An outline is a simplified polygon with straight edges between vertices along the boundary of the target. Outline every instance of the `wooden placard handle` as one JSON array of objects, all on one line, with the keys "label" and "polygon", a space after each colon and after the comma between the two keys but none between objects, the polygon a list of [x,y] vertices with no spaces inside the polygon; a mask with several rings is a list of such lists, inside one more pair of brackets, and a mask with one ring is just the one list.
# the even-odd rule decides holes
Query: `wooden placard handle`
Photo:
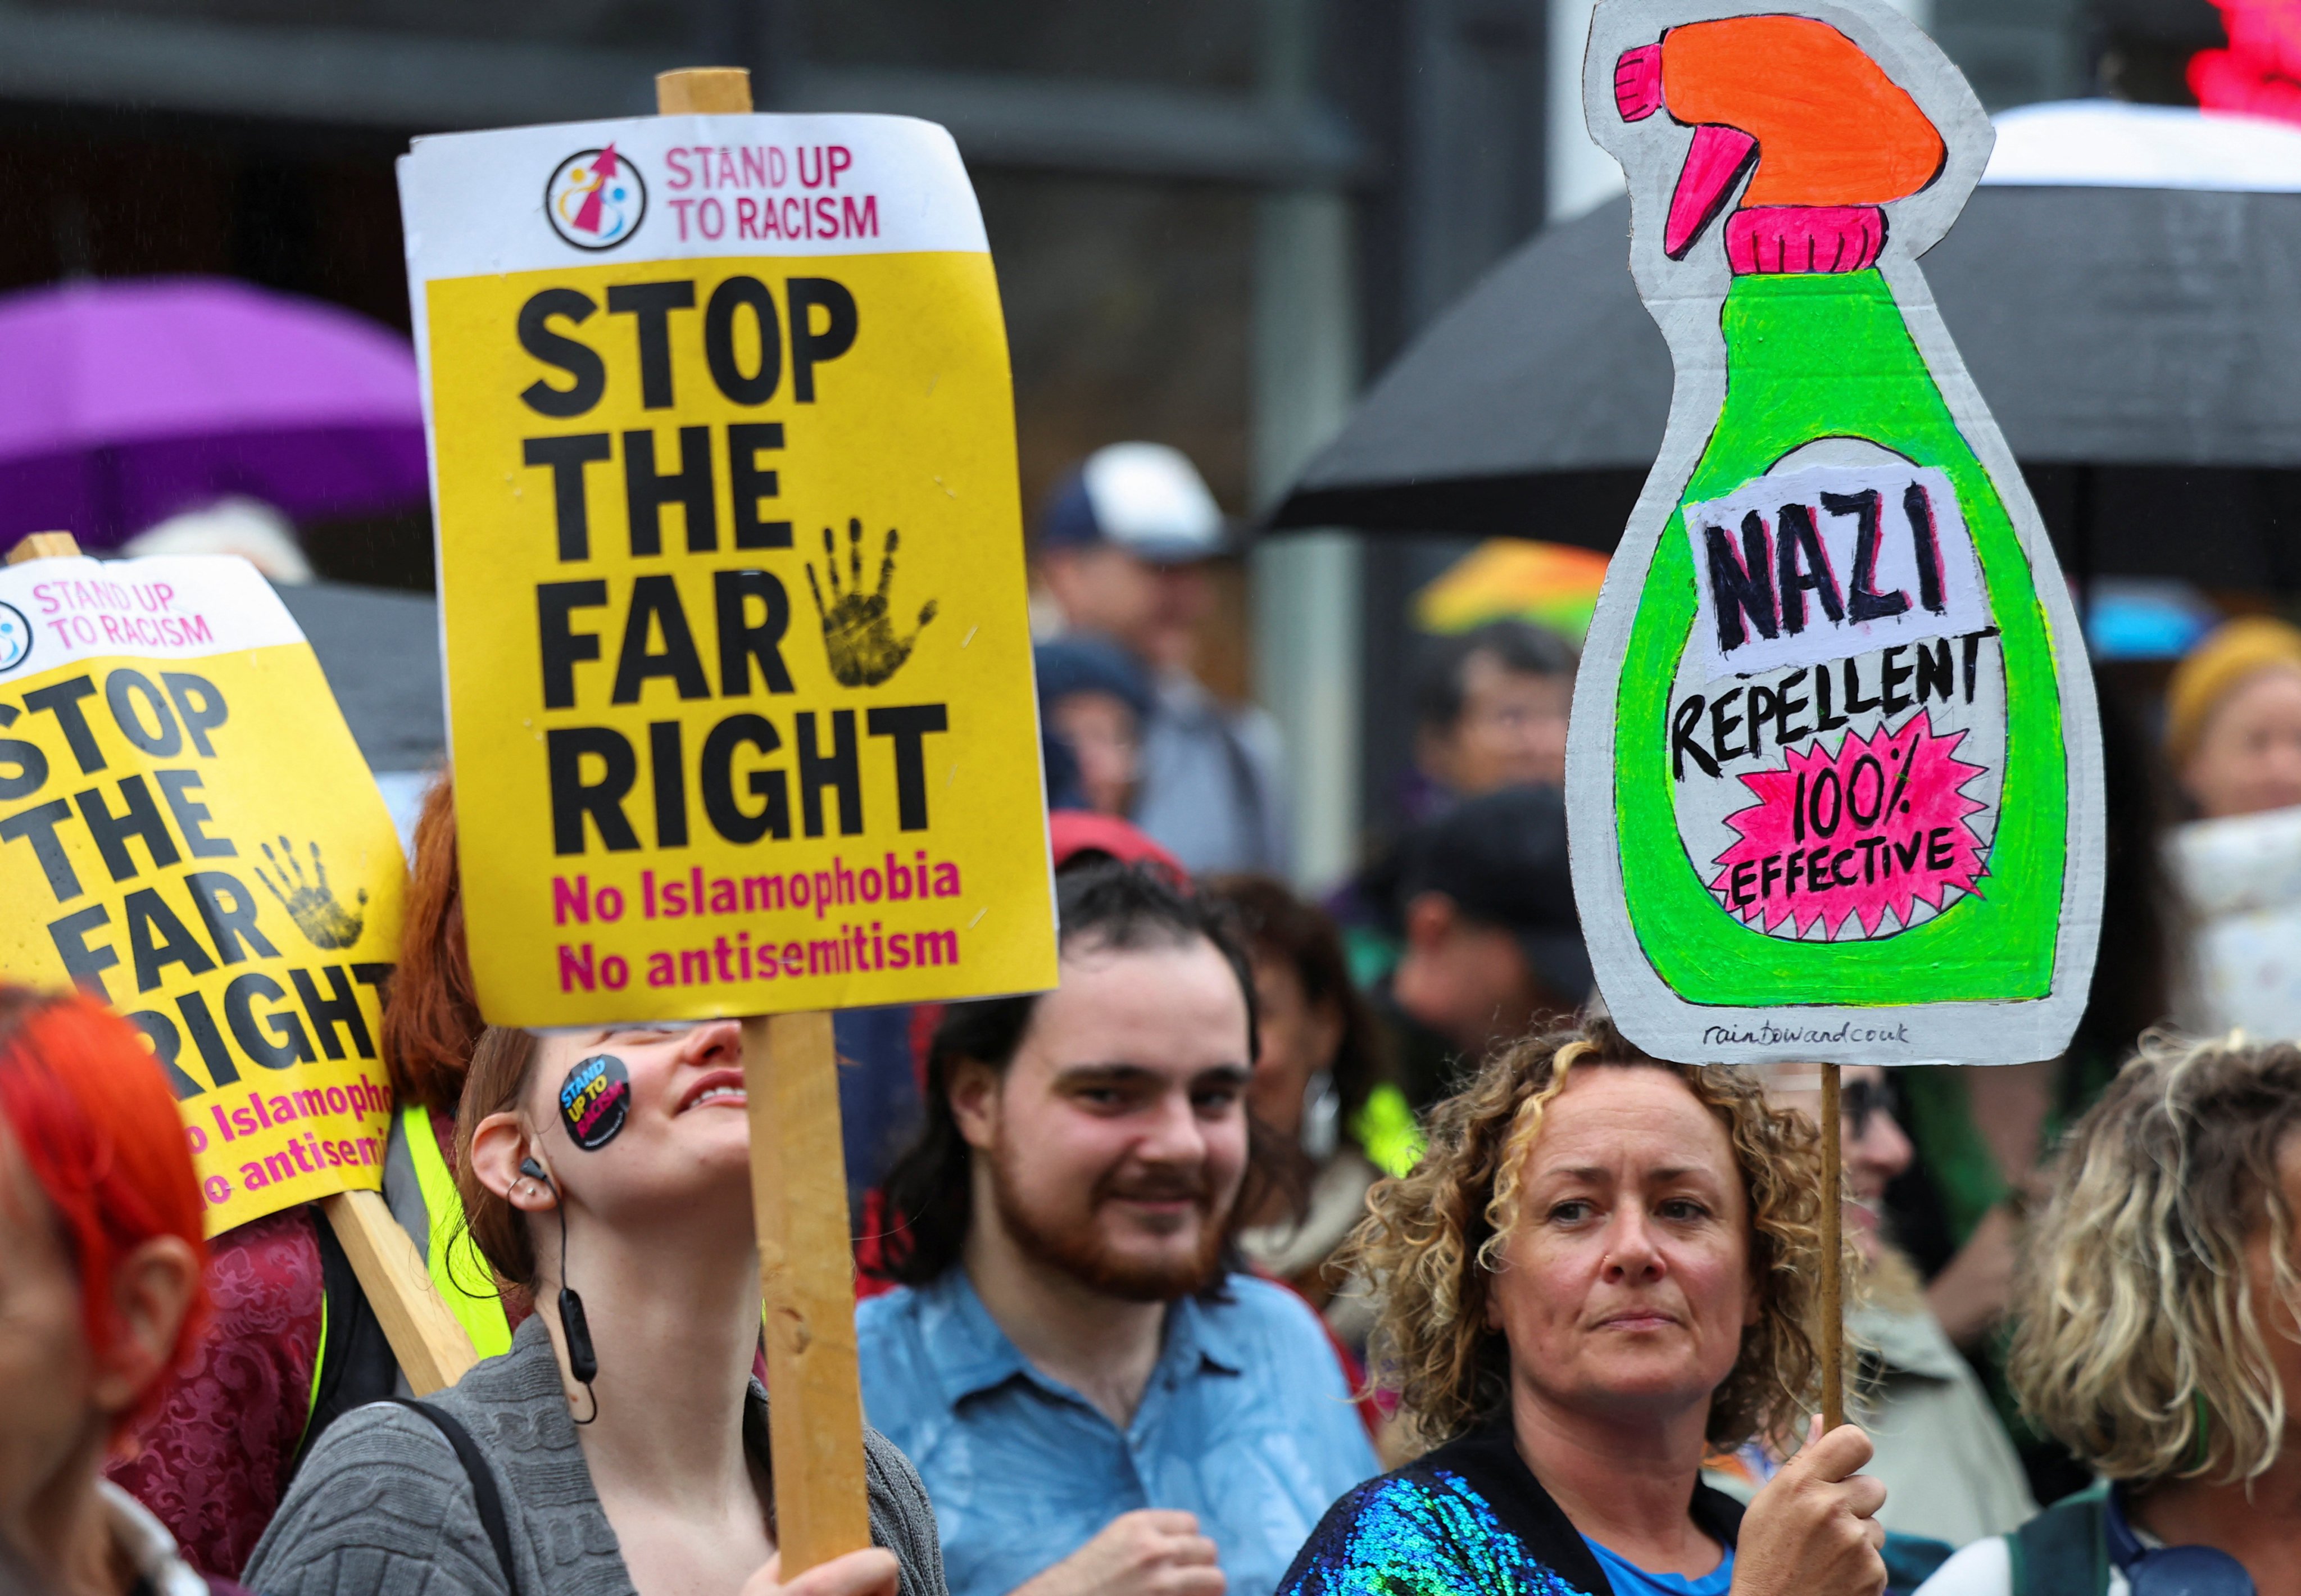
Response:
[{"label": "wooden placard handle", "polygon": [[748,70],[741,67],[704,67],[671,70],[657,75],[658,114],[700,113],[748,113],[754,109]]},{"label": "wooden placard handle", "polygon": [[1822,1182],[1820,1308],[1822,1407],[1826,1432],[1845,1423],[1844,1341],[1843,1191],[1840,1079],[1840,1066],[1833,1062],[1820,1065],[1821,1099],[1820,1111],[1823,1160]]},{"label": "wooden placard handle", "polygon": [[42,558],[77,556],[82,552],[74,535],[69,531],[46,531],[27,534],[6,555],[6,564],[14,564]]},{"label": "wooden placard handle", "polygon": [[[759,1250],[772,1417],[770,1430],[777,1535],[784,1581],[832,1558],[871,1545],[862,1439],[863,1422],[854,1321],[854,1278],[832,1015],[816,1012],[745,1019],[742,1025],[755,1222]],[[753,109],[749,72],[741,68],[690,68],[664,72],[657,78],[658,113],[746,113]]]},{"label": "wooden placard handle", "polygon": [[742,1054],[749,1122],[755,1222],[759,1248],[771,1408],[770,1431],[777,1530],[785,1581],[827,1559],[871,1544],[862,1439],[863,1419],[854,1319],[854,1273],[838,1099],[837,1062],[830,1013],[814,1012],[744,1020]]},{"label": "wooden placard handle", "polygon": [[337,1193],[322,1199],[322,1207],[382,1329],[414,1395],[422,1397],[455,1383],[479,1358],[466,1332],[439,1294],[414,1244],[379,1192],[362,1190]]}]

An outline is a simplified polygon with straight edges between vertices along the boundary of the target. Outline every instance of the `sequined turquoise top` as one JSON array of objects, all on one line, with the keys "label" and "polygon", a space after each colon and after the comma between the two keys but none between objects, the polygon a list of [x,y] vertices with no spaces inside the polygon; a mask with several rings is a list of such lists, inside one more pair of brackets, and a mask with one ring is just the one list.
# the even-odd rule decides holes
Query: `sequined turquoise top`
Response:
[{"label": "sequined turquoise top", "polygon": [[[1354,1488],[1329,1509],[1278,1587],[1280,1596],[1611,1596],[1611,1588],[1594,1554],[1521,1460],[1506,1430],[1494,1427],[1459,1439],[1405,1467]],[[1698,1486],[1690,1509],[1696,1525],[1728,1548],[1736,1542],[1742,1505],[1707,1486]]]},{"label": "sequined turquoise top", "polygon": [[1425,1479],[1402,1474],[1382,1477],[1354,1491],[1342,1504],[1350,1516],[1335,1534],[1321,1525],[1282,1587],[1288,1596],[1332,1596],[1343,1592],[1368,1592],[1388,1596],[1448,1596],[1522,1592],[1539,1596],[1594,1596],[1535,1558],[1517,1537],[1503,1528],[1490,1505],[1460,1475],[1439,1469]]}]

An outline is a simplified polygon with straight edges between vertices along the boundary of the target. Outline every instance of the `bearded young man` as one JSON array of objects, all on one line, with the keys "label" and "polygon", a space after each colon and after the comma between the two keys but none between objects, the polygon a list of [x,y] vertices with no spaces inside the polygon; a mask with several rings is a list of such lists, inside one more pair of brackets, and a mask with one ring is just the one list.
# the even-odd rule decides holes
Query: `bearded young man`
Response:
[{"label": "bearded young man", "polygon": [[1060,875],[1061,984],[1055,992],[955,1007],[934,1039],[925,1130],[889,1176],[885,1270],[905,1287],[860,1305],[858,1322],[867,1416],[916,1464],[934,1504],[952,1596],[1266,1596],[1330,1502],[1378,1468],[1331,1347],[1309,1308],[1286,1289],[1230,1269],[1250,1164],[1245,1092],[1256,1051],[1251,965],[1215,911],[1142,869],[1096,862]]}]

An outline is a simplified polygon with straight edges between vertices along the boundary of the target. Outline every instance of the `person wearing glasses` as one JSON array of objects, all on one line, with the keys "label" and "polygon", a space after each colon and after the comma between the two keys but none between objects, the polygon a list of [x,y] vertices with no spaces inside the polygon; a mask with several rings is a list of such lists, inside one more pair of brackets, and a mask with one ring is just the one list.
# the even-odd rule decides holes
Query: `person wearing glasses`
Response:
[{"label": "person wearing glasses", "polygon": [[[1861,1256],[1865,1288],[1847,1325],[1860,1353],[1853,1415],[1870,1436],[1876,1452],[1864,1471],[1886,1485],[1888,1498],[1877,1517],[1895,1537],[1918,1537],[1953,1548],[2012,1530],[2037,1511],[2021,1461],[1970,1364],[1958,1352],[1927,1304],[1920,1277],[1893,1239],[1883,1205],[1887,1185],[1910,1167],[1914,1150],[1902,1125],[1894,1072],[1874,1065],[1841,1069],[1841,1154],[1845,1182],[1845,1232]],[[1789,1065],[1769,1072],[1769,1099],[1816,1118],[1820,1109],[1820,1076],[1813,1065]],[[1733,1460],[1753,1483],[1770,1477],[1775,1459],[1764,1451],[1746,1449]],[[1915,1550],[1888,1543],[1888,1567],[1913,1568]]]},{"label": "person wearing glasses", "polygon": [[2250,1045],[2238,1033],[2197,1044],[2154,1034],[2072,1132],[2016,1289],[2009,1375],[2028,1414],[2096,1472],[2097,1484],[2046,1509],[2012,1533],[1967,1546],[1921,1587],[1920,1596],[2285,1596],[2301,1591],[2301,1450],[2293,1434],[2301,1408],[2301,1258],[2295,1218],[2301,1207],[2301,1049],[2288,1043]]}]

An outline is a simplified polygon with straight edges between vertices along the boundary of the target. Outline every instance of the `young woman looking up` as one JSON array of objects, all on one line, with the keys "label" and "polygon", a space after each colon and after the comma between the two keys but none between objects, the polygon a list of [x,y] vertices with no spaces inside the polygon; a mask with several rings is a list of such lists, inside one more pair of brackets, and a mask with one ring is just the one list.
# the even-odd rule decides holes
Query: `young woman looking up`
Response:
[{"label": "young woman looking up", "polygon": [[[540,1310],[515,1333],[510,1352],[481,1362],[433,1403],[472,1437],[501,1503],[513,1577],[507,1580],[480,1513],[480,1490],[441,1425],[402,1406],[377,1404],[340,1419],[309,1457],[250,1565],[247,1579],[272,1596],[944,1596],[933,1518],[915,1471],[876,1433],[866,1433],[873,1537],[882,1548],[847,1554],[785,1583],[775,1558],[766,1395],[752,1376],[761,1321],[739,1027],[716,1022],[543,1033],[490,1028],[475,1051],[458,1116],[458,1182],[472,1234],[498,1274],[528,1289]],[[563,1285],[580,1294],[582,1312],[561,1311]]]}]

